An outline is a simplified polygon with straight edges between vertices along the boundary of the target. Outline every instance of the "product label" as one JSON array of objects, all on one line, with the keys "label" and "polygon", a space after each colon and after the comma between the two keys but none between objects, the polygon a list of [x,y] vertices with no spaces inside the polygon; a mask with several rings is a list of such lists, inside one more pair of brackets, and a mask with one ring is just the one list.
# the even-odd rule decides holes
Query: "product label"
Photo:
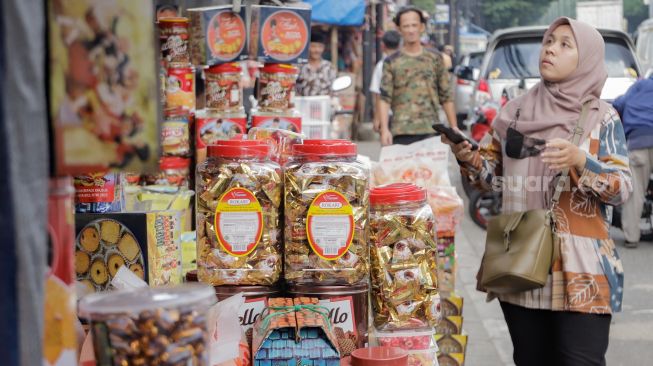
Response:
[{"label": "product label", "polygon": [[204,148],[215,143],[220,140],[227,140],[237,134],[241,134],[246,132],[247,121],[245,117],[241,118],[208,118],[205,117],[196,119],[197,125],[197,148]]},{"label": "product label", "polygon": [[264,311],[267,307],[267,298],[263,298],[249,299],[245,301],[244,305],[241,309],[239,316],[240,324],[244,331],[246,331],[253,327],[254,323],[261,317]]},{"label": "product label", "polygon": [[356,322],[354,312],[353,300],[351,296],[327,299],[323,299],[319,301],[319,305],[328,309],[329,318],[334,326],[340,328],[344,331],[356,334]]},{"label": "product label", "polygon": [[111,173],[110,174],[102,173],[94,173],[90,174],[78,176],[74,177],[75,195],[75,199],[77,203],[88,203],[109,202],[113,202],[115,195],[116,175]]},{"label": "product label", "polygon": [[184,34],[177,34],[171,35],[162,43],[161,48],[162,56],[166,62],[170,62],[189,63],[188,42],[188,34],[186,33]]},{"label": "product label", "polygon": [[265,116],[252,116],[252,126],[255,127],[272,128],[288,130],[294,132],[301,132],[301,117],[287,117]]},{"label": "product label", "polygon": [[161,140],[162,150],[165,155],[187,155],[190,151],[189,125],[187,121],[172,120],[168,120],[163,123],[161,133],[162,138]]},{"label": "product label", "polygon": [[218,109],[235,108],[240,106],[240,86],[238,80],[231,80],[224,78],[207,78],[207,90],[206,107]]},{"label": "product label", "polygon": [[229,10],[225,10],[217,13],[210,20],[207,27],[207,44],[211,54],[214,58],[225,61],[233,60],[240,55],[244,48],[247,37],[245,23],[240,15]]},{"label": "product label", "polygon": [[277,60],[282,61],[292,60],[300,55],[306,46],[308,41],[309,28],[303,18],[294,12],[285,10],[276,12],[266,19],[261,29],[261,44],[264,49],[265,54]]},{"label": "product label", "polygon": [[175,93],[179,92],[190,93],[194,93],[194,75],[192,69],[188,68],[172,68],[168,70],[167,88],[166,93]]},{"label": "product label", "polygon": [[217,206],[215,216],[215,224],[218,240],[222,248],[231,255],[236,256],[245,256],[252,252],[261,239],[262,233],[262,212],[261,205],[251,191],[243,188],[232,188],[221,197]]},{"label": "product label", "polygon": [[345,197],[339,192],[332,190],[327,190],[316,197],[309,208],[307,218],[307,235],[309,243],[314,252],[320,257],[327,260],[336,260],[346,253],[352,243],[354,224],[353,209]]}]

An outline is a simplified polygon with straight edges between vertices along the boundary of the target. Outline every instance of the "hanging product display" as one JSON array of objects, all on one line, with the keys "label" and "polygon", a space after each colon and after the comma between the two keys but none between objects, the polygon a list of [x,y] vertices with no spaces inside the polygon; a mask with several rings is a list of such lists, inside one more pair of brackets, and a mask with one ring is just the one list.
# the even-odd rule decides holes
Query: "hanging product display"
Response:
[{"label": "hanging product display", "polygon": [[191,26],[191,56],[193,65],[212,65],[245,60],[248,56],[248,41],[246,23],[246,7],[242,7],[239,13],[232,12],[232,5],[218,6],[188,9]]},{"label": "hanging product display", "polygon": [[293,156],[285,168],[285,279],[291,283],[310,283],[318,285],[353,284],[366,281],[368,274],[369,253],[366,233],[368,221],[368,181],[369,173],[366,167],[356,160],[356,144],[342,140],[304,140],[303,144],[293,146]]},{"label": "hanging product display", "polygon": [[372,269],[372,303],[374,311],[374,325],[378,330],[399,329],[411,329],[435,326],[440,317],[439,310],[440,301],[437,284],[437,248],[435,240],[435,220],[431,209],[426,200],[426,191],[411,184],[395,184],[373,188],[370,194],[370,234]]},{"label": "hanging product display", "polygon": [[177,287],[151,288],[107,292],[86,296],[80,303],[80,314],[90,321],[90,328],[93,336],[96,366],[135,365],[161,366],[170,365],[210,366],[206,311],[215,301],[215,294],[212,288],[205,285],[195,284]]},{"label": "hanging product display", "polygon": [[310,38],[310,29],[311,10],[309,6],[304,8],[286,6],[282,7],[253,5],[251,14],[250,37],[250,58],[261,62],[280,63],[304,63],[308,61],[308,46]]},{"label": "hanging product display", "polygon": [[198,247],[198,274],[200,281],[217,285],[229,284],[236,285],[270,285],[276,283],[281,274],[280,211],[282,195],[281,167],[276,163],[269,160],[270,147],[259,141],[239,140],[229,140],[208,147],[208,159],[197,167],[196,184],[197,199],[196,220]]}]

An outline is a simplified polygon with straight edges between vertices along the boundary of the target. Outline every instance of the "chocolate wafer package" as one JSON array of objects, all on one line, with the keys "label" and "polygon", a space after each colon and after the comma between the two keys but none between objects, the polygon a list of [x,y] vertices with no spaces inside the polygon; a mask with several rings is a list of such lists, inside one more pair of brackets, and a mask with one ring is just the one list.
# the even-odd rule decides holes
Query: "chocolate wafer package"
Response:
[{"label": "chocolate wafer package", "polygon": [[124,266],[152,286],[157,286],[181,283],[181,251],[180,246],[181,224],[180,214],[177,210],[145,213],[85,214],[75,214],[76,233],[75,248],[75,268],[77,281],[82,283],[90,291],[104,291],[109,289],[111,281],[116,275],[120,267]]}]

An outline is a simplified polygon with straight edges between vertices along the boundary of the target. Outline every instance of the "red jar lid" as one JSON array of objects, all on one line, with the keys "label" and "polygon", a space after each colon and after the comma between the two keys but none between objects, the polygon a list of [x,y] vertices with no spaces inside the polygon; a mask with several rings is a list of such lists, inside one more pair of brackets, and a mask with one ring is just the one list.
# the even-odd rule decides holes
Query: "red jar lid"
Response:
[{"label": "red jar lid", "polygon": [[357,146],[353,143],[318,143],[311,142],[307,143],[293,145],[292,151],[293,155],[304,156],[313,156],[317,157],[328,156],[338,156],[349,157],[357,155]]},{"label": "red jar lid", "polygon": [[402,202],[420,202],[426,200],[426,191],[423,189],[411,184],[406,186],[398,185],[392,186],[392,185],[373,188],[370,192],[370,201],[371,205],[388,204],[396,204]]},{"label": "red jar lid", "polygon": [[240,73],[242,69],[238,64],[239,63],[226,63],[217,65],[207,68],[205,71],[209,73],[217,73],[215,74],[224,73]]},{"label": "red jar lid", "polygon": [[165,169],[186,169],[190,167],[190,159],[178,157],[161,157],[159,164],[160,169],[164,170]]},{"label": "red jar lid", "polygon": [[305,139],[307,140],[303,140],[303,144],[308,145],[327,145],[346,144],[352,144],[354,143],[349,140],[341,139]]},{"label": "red jar lid", "polygon": [[370,347],[368,348],[363,348],[353,351],[351,355],[351,366],[408,366],[408,353],[404,350],[394,347]]},{"label": "red jar lid", "polygon": [[264,66],[261,70],[261,72],[266,73],[277,73],[296,74],[298,73],[298,69],[294,66],[289,64],[276,64],[268,63],[264,65]]},{"label": "red jar lid", "polygon": [[262,158],[268,156],[270,148],[270,146],[263,144],[259,141],[245,140],[225,140],[216,145],[209,145],[207,148],[207,155],[210,157],[244,158]]}]

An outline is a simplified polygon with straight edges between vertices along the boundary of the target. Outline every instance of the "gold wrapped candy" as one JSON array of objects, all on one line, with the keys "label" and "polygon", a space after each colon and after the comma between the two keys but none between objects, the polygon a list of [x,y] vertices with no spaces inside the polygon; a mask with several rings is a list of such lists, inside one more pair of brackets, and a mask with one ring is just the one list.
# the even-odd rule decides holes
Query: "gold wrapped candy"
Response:
[{"label": "gold wrapped candy", "polygon": [[[200,281],[216,285],[271,285],[277,282],[280,276],[282,267],[282,257],[280,237],[280,211],[282,196],[281,169],[279,165],[268,160],[269,146],[257,141],[236,140],[219,142],[222,145],[208,146],[209,159],[198,166],[196,180],[197,195],[196,210],[198,277]],[[220,215],[221,221],[215,218]]]},{"label": "gold wrapped candy", "polygon": [[440,317],[438,308],[440,299],[438,290],[437,273],[437,253],[435,219],[431,209],[427,203],[425,191],[413,185],[398,184],[374,188],[370,194],[370,227],[372,302],[374,313],[374,326],[380,330],[423,328],[436,325]]},{"label": "gold wrapped candy", "polygon": [[367,227],[369,211],[368,169],[356,160],[356,146],[351,142],[340,140],[305,140],[303,144],[293,146],[293,159],[285,167],[284,179],[285,195],[285,233],[284,237],[285,251],[285,278],[290,283],[340,285],[355,284],[366,280],[369,266],[369,251],[367,243]]}]

